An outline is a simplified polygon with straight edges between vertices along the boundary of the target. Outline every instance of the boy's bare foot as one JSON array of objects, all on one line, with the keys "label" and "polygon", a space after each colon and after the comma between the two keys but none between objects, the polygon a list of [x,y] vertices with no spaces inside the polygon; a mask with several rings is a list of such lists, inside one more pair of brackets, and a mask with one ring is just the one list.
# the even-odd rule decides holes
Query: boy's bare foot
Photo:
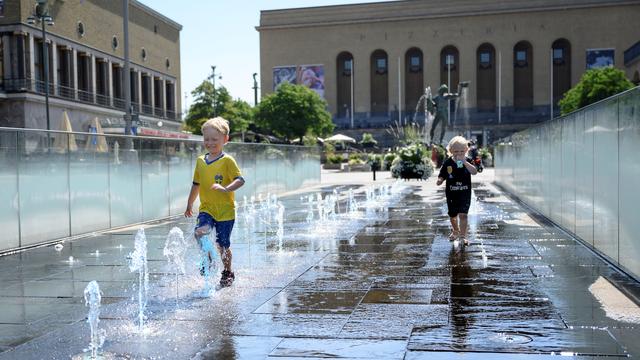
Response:
[{"label": "boy's bare foot", "polygon": [[465,245],[469,245],[470,243],[466,236],[461,236],[460,239],[463,243]]},{"label": "boy's bare foot", "polygon": [[452,231],[450,235],[448,237],[450,241],[455,241],[458,237],[459,236],[458,232],[454,231]]}]

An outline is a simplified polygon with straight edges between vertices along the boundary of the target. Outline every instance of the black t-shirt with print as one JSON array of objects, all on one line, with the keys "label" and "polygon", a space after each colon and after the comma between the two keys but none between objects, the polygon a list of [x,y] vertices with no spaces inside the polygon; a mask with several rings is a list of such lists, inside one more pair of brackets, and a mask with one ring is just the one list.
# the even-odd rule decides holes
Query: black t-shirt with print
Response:
[{"label": "black t-shirt with print", "polygon": [[[463,165],[462,168],[458,168],[456,161],[449,157],[444,162],[440,170],[438,177],[446,180],[446,193],[447,197],[470,197],[471,193],[471,175],[467,168]],[[472,159],[466,158],[466,162],[471,162]]]}]

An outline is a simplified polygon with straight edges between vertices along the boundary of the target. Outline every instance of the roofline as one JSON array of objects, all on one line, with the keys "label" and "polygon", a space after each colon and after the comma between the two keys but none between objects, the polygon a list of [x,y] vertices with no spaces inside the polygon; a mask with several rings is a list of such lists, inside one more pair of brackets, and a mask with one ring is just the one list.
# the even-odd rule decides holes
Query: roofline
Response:
[{"label": "roofline", "polygon": [[183,30],[183,26],[175,21],[162,14],[148,6],[136,0],[129,0],[131,5],[136,7],[141,10],[149,14],[162,20],[175,28],[179,31]]},{"label": "roofline", "polygon": [[[567,4],[566,2],[559,2],[552,5],[508,8],[503,10],[489,9],[479,11],[475,9],[471,11],[453,11],[441,13],[436,13],[409,15],[394,15],[393,10],[383,8],[404,3],[414,3],[416,0],[404,0],[402,1],[382,1],[384,2],[333,5],[282,9],[266,10],[261,10],[261,24],[263,15],[292,13],[291,16],[297,12],[316,11],[328,10],[337,13],[344,9],[349,8],[356,9],[360,7],[371,6],[382,7],[382,15],[374,18],[360,18],[356,17],[321,21],[305,22],[277,23],[270,25],[259,25],[254,28],[258,31],[265,30],[295,28],[342,25],[371,23],[390,22],[406,20],[416,20],[473,16],[499,15],[517,13],[596,8],[615,6],[640,5],[640,0],[607,0],[596,3],[592,2]],[[295,19],[293,15],[286,19]]]}]

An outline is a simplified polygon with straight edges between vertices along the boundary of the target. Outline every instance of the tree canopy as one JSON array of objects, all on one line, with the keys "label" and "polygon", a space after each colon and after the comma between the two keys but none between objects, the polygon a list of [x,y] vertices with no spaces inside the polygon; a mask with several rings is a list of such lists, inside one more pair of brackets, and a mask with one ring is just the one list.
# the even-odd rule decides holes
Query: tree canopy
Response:
[{"label": "tree canopy", "polygon": [[213,84],[209,81],[205,80],[191,92],[195,100],[189,109],[185,121],[185,129],[195,134],[201,134],[201,126],[206,120],[217,116],[221,116],[229,121],[231,132],[238,132],[245,131],[253,120],[253,111],[250,105],[245,101],[238,99],[233,100],[227,89],[223,85],[214,89]]},{"label": "tree canopy", "polygon": [[591,69],[586,71],[576,86],[569,90],[559,102],[562,116],[588,105],[627,90],[635,86],[625,76],[624,72],[618,69],[611,67],[605,67],[603,68]]},{"label": "tree canopy", "polygon": [[332,122],[330,113],[326,110],[327,104],[316,92],[304,86],[284,83],[279,86],[277,91],[265,97],[256,109],[256,122],[259,127],[270,130],[275,134],[286,139],[302,138],[306,134],[312,134],[323,137],[330,134],[333,130],[334,126]]}]

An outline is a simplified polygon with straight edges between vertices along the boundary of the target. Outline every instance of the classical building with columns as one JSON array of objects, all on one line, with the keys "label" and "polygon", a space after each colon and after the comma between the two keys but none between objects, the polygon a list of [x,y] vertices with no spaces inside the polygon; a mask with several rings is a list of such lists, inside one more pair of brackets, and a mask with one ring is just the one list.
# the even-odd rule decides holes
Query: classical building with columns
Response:
[{"label": "classical building with columns", "polygon": [[638,79],[636,59],[640,37],[640,0],[473,0],[407,0],[386,2],[262,11],[259,24],[262,96],[272,92],[282,69],[297,69],[298,76],[292,75],[291,81],[304,82],[299,75],[312,64],[323,74],[323,94],[336,125],[342,131],[354,135],[358,132],[386,128],[398,121],[424,123],[424,110],[415,108],[428,86],[435,95],[440,84],[447,84],[453,92],[462,81],[470,84],[458,104],[451,106],[451,133],[462,132],[490,142],[505,134],[528,127],[550,118],[551,112],[558,113],[557,103],[566,91],[576,84],[587,68],[611,65],[626,71],[630,79]]},{"label": "classical building with columns", "polygon": [[[45,22],[48,57],[50,128],[59,130],[63,111],[67,112],[74,131],[87,131],[90,124],[97,116],[105,132],[124,133],[125,93],[125,75],[130,76],[132,108],[139,118],[136,129],[139,134],[171,135],[180,133],[181,126],[180,101],[180,37],[181,25],[136,0],[129,0],[129,14],[130,74],[124,74],[123,2],[118,0],[48,0],[47,9],[53,23]],[[30,24],[29,17],[36,14],[36,0],[14,0],[3,2],[0,24],[1,43],[0,48],[0,126],[46,129],[45,100],[45,64],[41,23]]]}]

